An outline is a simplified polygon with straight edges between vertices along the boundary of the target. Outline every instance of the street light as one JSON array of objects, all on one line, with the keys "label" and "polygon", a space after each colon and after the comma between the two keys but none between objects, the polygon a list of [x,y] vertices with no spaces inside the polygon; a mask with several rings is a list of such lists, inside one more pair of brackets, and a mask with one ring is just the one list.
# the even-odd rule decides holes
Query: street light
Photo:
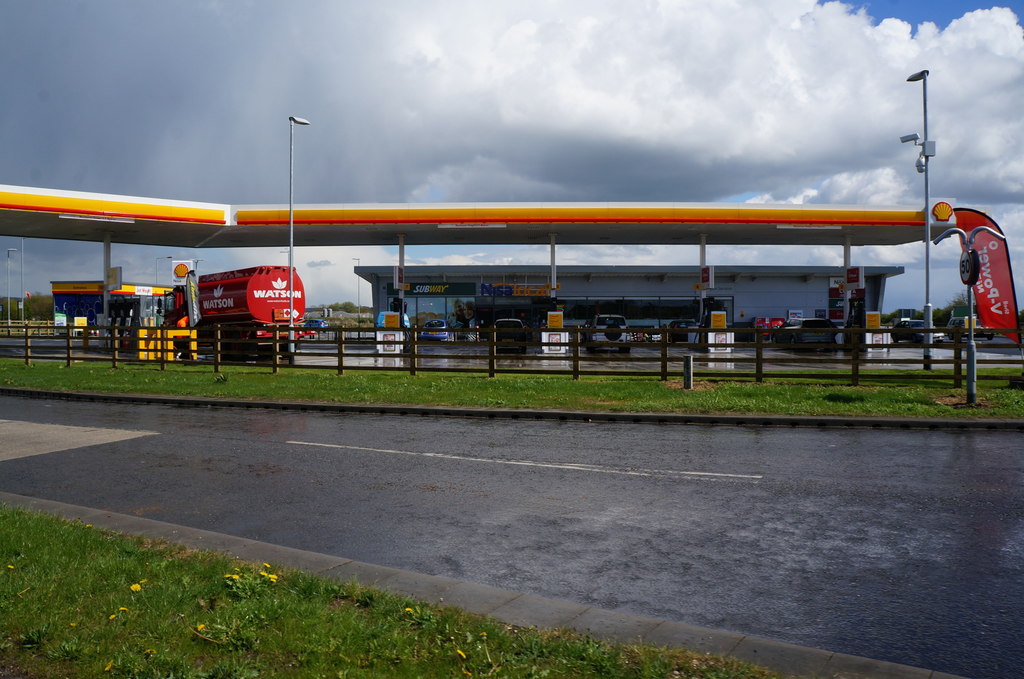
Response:
[{"label": "street light", "polygon": [[[928,159],[936,155],[934,141],[929,140],[928,133],[927,94],[927,78],[929,74],[929,70],[923,70],[908,76],[907,82],[922,82],[923,104],[923,140],[915,133],[900,137],[902,143],[912,142],[922,148],[915,165],[918,172],[924,174],[925,211],[925,229],[924,233],[925,257],[925,279],[924,290],[925,296],[923,313],[926,331],[933,327],[933,317],[930,299],[930,259],[931,227],[930,194],[928,167]],[[924,369],[931,369],[931,347],[932,335],[929,331],[924,334]]]},{"label": "street light", "polygon": [[7,325],[10,326],[11,320],[11,312],[10,307],[11,303],[10,286],[11,253],[19,251],[15,248],[8,248],[6,257],[7,257],[6,285],[7,309]]},{"label": "street light", "polygon": [[[360,286],[359,277],[357,273],[356,276],[357,305],[357,324],[361,326],[361,311],[360,290]],[[355,263],[356,268],[360,265],[360,258],[351,258]]]},{"label": "street light", "polygon": [[294,332],[293,328],[294,322],[294,125],[310,125],[308,120],[290,115],[289,120],[289,244],[288,254],[289,282],[288,288],[289,294],[288,321],[289,325],[288,338],[289,361],[294,363]]}]

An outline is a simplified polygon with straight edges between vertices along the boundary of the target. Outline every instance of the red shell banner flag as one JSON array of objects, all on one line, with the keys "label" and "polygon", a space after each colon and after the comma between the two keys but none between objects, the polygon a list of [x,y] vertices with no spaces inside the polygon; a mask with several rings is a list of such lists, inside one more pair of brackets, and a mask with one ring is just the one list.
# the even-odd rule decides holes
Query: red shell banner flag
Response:
[{"label": "red shell banner flag", "polygon": [[[981,326],[992,328],[1018,328],[1018,333],[1007,333],[1008,337],[1019,344],[1021,340],[1018,311],[1007,243],[983,231],[977,234],[974,241],[974,249],[978,253],[980,262],[980,274],[977,282],[973,287],[978,321]],[[955,208],[957,227],[969,235],[972,230],[980,226],[988,226],[1002,235],[1002,231],[995,221],[980,211],[968,208]]]}]

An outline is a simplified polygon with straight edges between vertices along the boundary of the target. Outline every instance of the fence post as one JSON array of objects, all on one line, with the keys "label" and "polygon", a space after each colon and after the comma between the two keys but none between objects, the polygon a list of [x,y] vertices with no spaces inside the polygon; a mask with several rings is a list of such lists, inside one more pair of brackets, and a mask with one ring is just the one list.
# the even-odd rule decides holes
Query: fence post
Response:
[{"label": "fence post", "polygon": [[24,336],[24,345],[25,365],[31,365],[31,345],[30,334],[26,325],[24,328],[25,335]]},{"label": "fence post", "polygon": [[[488,374],[490,378],[494,378],[496,374],[496,333],[492,329],[489,334],[487,343],[488,347]],[[480,329],[486,333],[488,329]]]},{"label": "fence post", "polygon": [[215,373],[219,373],[221,370],[221,363],[222,359],[221,354],[221,326],[217,325],[214,329],[213,340],[213,368]]},{"label": "fence post", "polygon": [[761,383],[764,381],[764,333],[758,328],[754,327],[755,347],[755,383]]},{"label": "fence post", "polygon": [[110,342],[112,361],[112,367],[117,369],[119,360],[120,340],[121,340],[119,331],[116,330],[114,326],[108,326],[107,331]]},{"label": "fence post", "polygon": [[[272,374],[279,374],[280,364],[280,332],[276,328],[273,332],[272,347],[273,351],[272,364]],[[259,344],[257,341],[256,346],[258,351]],[[256,333],[254,330],[254,336]]]},{"label": "fence post", "polygon": [[418,348],[417,344],[418,334],[413,326],[409,330],[409,340],[407,350],[404,346],[403,351],[407,351],[408,355],[410,376],[415,376],[417,373],[417,360]]},{"label": "fence post", "polygon": [[851,359],[852,363],[851,372],[851,381],[853,386],[859,386],[859,375],[861,351],[861,344],[864,336],[855,328],[851,333],[849,329],[844,329],[843,332],[848,333],[847,338],[851,344]]},{"label": "fence post", "polygon": [[683,384],[684,390],[693,390],[693,355],[687,355],[683,357]]},{"label": "fence post", "polygon": [[344,375],[344,363],[345,341],[345,333],[344,329],[340,329],[335,332],[336,337],[337,355],[337,375]]},{"label": "fence post", "polygon": [[72,356],[72,348],[73,328],[70,326],[65,326],[66,352],[66,367],[71,367],[73,363]]},{"label": "fence post", "polygon": [[572,349],[572,377],[574,381],[578,381],[580,378],[580,338],[581,334],[578,327],[574,327],[572,330],[573,334]]},{"label": "fence post", "polygon": [[953,343],[954,363],[954,388],[961,388],[964,386],[963,363],[963,348],[960,342],[960,336],[959,331],[957,328],[950,339]]},{"label": "fence post", "polygon": [[663,328],[660,336],[661,366],[661,381],[668,381],[668,328]]}]

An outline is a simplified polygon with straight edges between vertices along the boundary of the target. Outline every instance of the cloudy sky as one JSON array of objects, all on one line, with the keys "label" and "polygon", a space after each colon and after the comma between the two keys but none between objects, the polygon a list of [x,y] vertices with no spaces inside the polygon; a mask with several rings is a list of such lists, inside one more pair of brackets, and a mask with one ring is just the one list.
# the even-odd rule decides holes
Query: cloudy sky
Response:
[{"label": "cloudy sky", "polygon": [[[1024,271],[1024,8],[1020,1],[886,0],[843,3],[806,0],[174,0],[5,0],[0,5],[0,92],[0,184],[225,203],[287,203],[288,115],[307,117],[313,125],[296,130],[296,202],[662,201],[791,202],[917,205],[923,203],[923,178],[913,170],[918,150],[898,137],[922,130],[921,85],[904,81],[910,73],[929,68],[929,133],[939,150],[930,167],[932,195],[989,211],[1009,235],[1018,273]],[[356,300],[353,257],[363,264],[394,265],[397,248],[300,248],[295,260],[313,302]],[[287,263],[279,249],[242,251],[166,249],[114,245],[113,257],[133,282],[169,281],[161,256],[199,257],[201,272],[259,263]],[[98,279],[102,245],[28,239],[25,248],[25,289],[47,291],[51,280]],[[884,311],[923,304],[923,246],[854,249],[854,264],[903,264],[908,273],[890,282]],[[408,248],[407,264],[547,264],[547,247]],[[696,248],[565,247],[557,251],[563,264],[696,264]],[[841,249],[736,250],[711,246],[712,264],[842,264]],[[956,271],[958,245],[932,247],[932,302],[941,306],[963,289]],[[10,273],[20,286],[20,253],[14,253]],[[19,238],[0,237],[0,248],[23,248]]]}]

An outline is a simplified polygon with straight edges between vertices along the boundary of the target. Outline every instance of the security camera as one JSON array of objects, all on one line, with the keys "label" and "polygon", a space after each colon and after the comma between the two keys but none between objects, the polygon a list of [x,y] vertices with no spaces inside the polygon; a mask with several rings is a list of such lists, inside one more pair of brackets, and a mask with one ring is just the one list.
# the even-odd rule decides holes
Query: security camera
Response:
[{"label": "security camera", "polygon": [[918,173],[924,173],[927,167],[925,156],[921,155],[918,158],[915,164]]},{"label": "security camera", "polygon": [[900,137],[901,143],[916,142],[920,140],[920,137],[918,133],[911,133],[913,134],[904,135]]}]

